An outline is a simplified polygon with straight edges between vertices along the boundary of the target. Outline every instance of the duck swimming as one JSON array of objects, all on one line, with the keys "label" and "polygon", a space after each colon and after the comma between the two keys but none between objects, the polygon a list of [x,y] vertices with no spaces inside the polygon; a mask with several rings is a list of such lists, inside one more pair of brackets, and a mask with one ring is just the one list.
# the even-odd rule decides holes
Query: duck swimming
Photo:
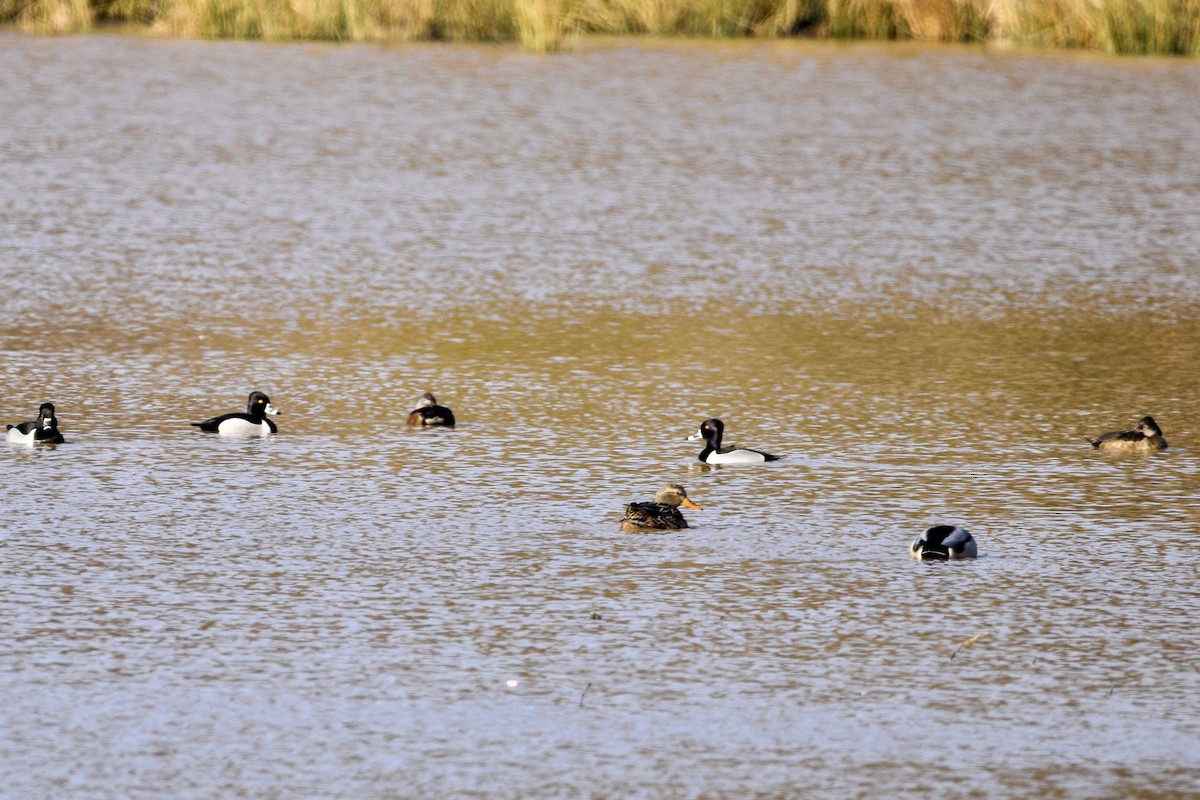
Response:
[{"label": "duck swimming", "polygon": [[693,509],[701,509],[700,505],[689,499],[683,486],[676,484],[670,484],[659,490],[655,495],[654,502],[642,502],[627,504],[620,526],[622,531],[641,531],[676,530],[685,529],[689,527],[680,510],[680,506]]},{"label": "duck swimming", "polygon": [[948,560],[957,560],[977,557],[977,544],[969,531],[962,527],[950,525],[935,525],[924,531],[910,546],[910,553],[913,558],[923,561]]},{"label": "duck swimming", "polygon": [[701,440],[706,441],[706,447],[699,453],[698,458],[701,462],[712,464],[756,463],[779,460],[779,456],[752,449],[721,446],[724,427],[722,420],[711,418],[702,423],[697,433],[688,437],[688,441]]},{"label": "duck swimming", "polygon": [[1141,418],[1133,430],[1110,432],[1090,441],[1094,448],[1109,452],[1155,452],[1167,449],[1168,445],[1159,427],[1151,416]]},{"label": "duck swimming", "polygon": [[417,408],[412,411],[408,417],[407,424],[414,427],[431,426],[440,426],[453,427],[456,423],[453,413],[449,408],[438,404],[436,399],[432,393],[426,392],[419,397]]},{"label": "duck swimming", "polygon": [[262,436],[277,433],[277,425],[264,415],[277,415],[281,412],[273,407],[267,395],[257,390],[249,395],[246,413],[237,412],[221,415],[205,421],[190,424],[207,432],[213,432],[223,435]]},{"label": "duck swimming", "polygon": [[64,439],[57,427],[57,420],[53,403],[45,402],[40,405],[38,417],[35,421],[22,422],[16,425],[7,425],[6,441],[12,443],[28,444],[43,443],[63,443]]}]

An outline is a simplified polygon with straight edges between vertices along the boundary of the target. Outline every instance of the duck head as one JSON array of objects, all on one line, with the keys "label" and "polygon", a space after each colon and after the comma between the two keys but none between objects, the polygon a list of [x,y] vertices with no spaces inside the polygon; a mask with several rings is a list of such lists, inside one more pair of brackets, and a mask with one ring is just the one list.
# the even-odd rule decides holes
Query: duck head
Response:
[{"label": "duck head", "polygon": [[277,415],[282,413],[271,405],[269,398],[265,393],[255,391],[250,394],[248,400],[248,413],[252,416],[260,417],[264,415]]},{"label": "duck head", "polygon": [[724,424],[720,419],[710,418],[702,423],[700,427],[696,433],[689,436],[687,441],[693,441],[702,440],[715,449],[719,448],[723,435]]},{"label": "duck head", "polygon": [[655,497],[655,502],[676,507],[680,506],[693,509],[700,509],[701,506],[688,498],[686,491],[682,485],[676,484],[671,484],[664,487],[656,492]]},{"label": "duck head", "polygon": [[38,428],[42,430],[57,430],[57,421],[53,404],[45,401],[39,408],[38,418],[36,423]]},{"label": "duck head", "polygon": [[1147,437],[1162,436],[1161,430],[1152,417],[1147,415],[1138,422],[1135,429]]}]

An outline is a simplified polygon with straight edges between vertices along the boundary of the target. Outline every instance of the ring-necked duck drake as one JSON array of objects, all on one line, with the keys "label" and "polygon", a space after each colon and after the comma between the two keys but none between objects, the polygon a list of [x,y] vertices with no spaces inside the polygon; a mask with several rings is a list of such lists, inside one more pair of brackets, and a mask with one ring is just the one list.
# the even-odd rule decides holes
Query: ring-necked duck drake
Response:
[{"label": "ring-necked duck drake", "polygon": [[1119,452],[1149,452],[1165,450],[1168,446],[1159,427],[1151,416],[1144,416],[1137,424],[1134,430],[1110,432],[1090,441],[1094,448],[1106,451]]},{"label": "ring-necked duck drake", "polygon": [[969,531],[962,527],[950,525],[936,525],[927,529],[911,544],[910,551],[912,557],[922,561],[945,560],[956,560],[977,557],[977,544]]},{"label": "ring-necked duck drake", "polygon": [[670,484],[659,490],[655,495],[654,502],[636,502],[627,505],[620,526],[625,531],[681,530],[689,527],[680,510],[680,506],[700,510],[700,505],[689,499],[683,486],[676,484]]},{"label": "ring-necked duck drake", "polygon": [[417,427],[424,426],[444,426],[453,427],[456,423],[453,413],[449,408],[437,404],[437,400],[432,393],[424,392],[418,400],[418,406],[410,414],[407,421],[408,425]]},{"label": "ring-necked duck drake", "polygon": [[7,426],[6,442],[28,444],[41,443],[63,443],[64,439],[58,429],[53,403],[46,402],[40,406],[37,420]]},{"label": "ring-necked duck drake", "polygon": [[281,413],[272,406],[267,395],[256,390],[249,395],[246,413],[229,413],[201,422],[191,424],[207,432],[213,432],[225,435],[238,435],[247,436],[272,434],[277,432],[277,427],[273,421],[268,419],[263,415],[276,415]]},{"label": "ring-necked duck drake", "polygon": [[721,420],[713,418],[702,423],[697,433],[688,437],[688,441],[701,440],[706,441],[706,446],[698,455],[699,461],[711,464],[756,463],[777,460],[781,457],[751,449],[721,446],[724,426]]}]

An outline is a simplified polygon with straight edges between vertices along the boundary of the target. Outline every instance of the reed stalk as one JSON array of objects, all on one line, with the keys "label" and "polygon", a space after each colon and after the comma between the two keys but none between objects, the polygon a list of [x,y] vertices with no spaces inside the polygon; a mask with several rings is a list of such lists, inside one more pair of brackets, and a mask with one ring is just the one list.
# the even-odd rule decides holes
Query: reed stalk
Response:
[{"label": "reed stalk", "polygon": [[514,0],[514,16],[519,40],[527,51],[535,53],[545,53],[562,49],[566,36],[566,32],[563,20],[564,12],[564,3],[560,0]]},{"label": "reed stalk", "polygon": [[1004,42],[1045,47],[1085,48],[1113,53],[1200,55],[1200,0],[0,0],[0,23],[25,31],[44,33],[78,33],[109,22],[145,24],[165,34],[193,37],[375,41],[447,40],[464,41],[518,41],[527,51],[545,53],[570,47],[580,33],[759,37],[802,36],[956,42]]}]

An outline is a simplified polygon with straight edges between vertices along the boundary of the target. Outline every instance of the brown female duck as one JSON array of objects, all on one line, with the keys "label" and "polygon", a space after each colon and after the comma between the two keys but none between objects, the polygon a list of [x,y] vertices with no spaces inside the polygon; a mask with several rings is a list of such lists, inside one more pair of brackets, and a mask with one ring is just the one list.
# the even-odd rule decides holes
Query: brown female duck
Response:
[{"label": "brown female duck", "polygon": [[1167,449],[1167,443],[1159,427],[1151,416],[1144,416],[1133,430],[1110,432],[1090,441],[1094,448],[1110,452],[1138,452],[1142,453],[1155,452]]},{"label": "brown female duck", "polygon": [[700,505],[689,499],[683,486],[676,484],[670,484],[659,490],[655,495],[654,502],[639,502],[627,504],[620,528],[625,531],[660,531],[685,529],[689,527],[680,510],[680,506],[693,509],[701,509]]}]

